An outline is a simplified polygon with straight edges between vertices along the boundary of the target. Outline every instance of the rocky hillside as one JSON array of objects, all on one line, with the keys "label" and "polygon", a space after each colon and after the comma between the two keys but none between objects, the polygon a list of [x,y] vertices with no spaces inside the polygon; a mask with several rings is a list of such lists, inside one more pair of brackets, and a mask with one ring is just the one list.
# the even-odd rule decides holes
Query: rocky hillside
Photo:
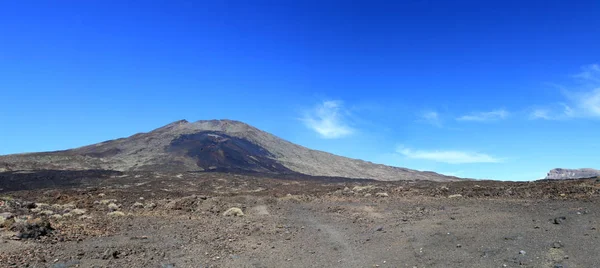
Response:
[{"label": "rocky hillside", "polygon": [[233,170],[274,173],[300,173],[308,175],[385,180],[421,180],[450,181],[459,179],[431,172],[424,172],[403,168],[386,166],[360,160],[347,158],[320,151],[313,150],[294,144],[241,122],[229,120],[214,120],[191,122],[181,120],[146,133],[140,133],[132,136],[69,150],[62,151],[0,156],[0,170],[65,169],[75,170],[98,169],[125,171],[187,171],[222,170],[226,171]]},{"label": "rocky hillside", "polygon": [[576,179],[587,178],[600,177],[600,170],[593,169],[589,168],[575,169],[565,169],[557,168],[550,171],[547,175],[545,179],[555,180],[568,179]]}]

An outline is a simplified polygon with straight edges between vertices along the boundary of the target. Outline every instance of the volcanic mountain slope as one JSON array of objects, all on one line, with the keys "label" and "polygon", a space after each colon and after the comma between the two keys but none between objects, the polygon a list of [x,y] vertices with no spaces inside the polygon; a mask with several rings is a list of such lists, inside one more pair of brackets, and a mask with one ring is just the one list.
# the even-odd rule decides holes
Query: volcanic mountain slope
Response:
[{"label": "volcanic mountain slope", "polygon": [[545,179],[553,180],[570,179],[578,179],[587,178],[600,177],[600,170],[593,169],[589,168],[575,169],[567,169],[557,168],[551,170],[547,175]]},{"label": "volcanic mountain slope", "polygon": [[63,169],[77,170],[96,169],[127,171],[155,171],[174,172],[216,170],[228,171],[232,170],[273,173],[300,173],[308,175],[385,180],[418,180],[451,181],[460,179],[431,172],[424,172],[403,168],[392,167],[339,156],[324,152],[309,149],[284,140],[239,121],[225,120],[214,120],[191,122],[181,120],[146,133],[140,133],[132,136],[69,150],[61,151],[0,156],[0,170]]}]

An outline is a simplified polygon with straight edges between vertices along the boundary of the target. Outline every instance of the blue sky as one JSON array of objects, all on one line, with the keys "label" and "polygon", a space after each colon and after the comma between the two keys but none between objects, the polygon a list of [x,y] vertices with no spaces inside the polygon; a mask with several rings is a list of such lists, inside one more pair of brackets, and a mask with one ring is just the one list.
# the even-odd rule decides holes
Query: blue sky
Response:
[{"label": "blue sky", "polygon": [[3,1],[0,5],[0,154],[65,149],[148,131],[176,120],[237,119],[307,147],[380,163],[467,177],[507,180],[529,180],[541,178],[551,168],[599,167],[600,103],[600,1],[214,1],[51,1]]}]

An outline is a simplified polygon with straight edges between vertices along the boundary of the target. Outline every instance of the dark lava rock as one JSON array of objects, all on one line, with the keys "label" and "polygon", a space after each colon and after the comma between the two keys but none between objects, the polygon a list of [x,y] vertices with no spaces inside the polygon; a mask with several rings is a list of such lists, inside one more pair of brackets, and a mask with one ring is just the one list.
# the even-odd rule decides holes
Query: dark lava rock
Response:
[{"label": "dark lava rock", "polygon": [[552,245],[552,247],[558,249],[563,247],[563,245],[559,240],[558,242],[554,242]]},{"label": "dark lava rock", "polygon": [[560,224],[564,223],[564,222],[566,219],[566,217],[562,216],[560,217],[554,218],[553,220],[553,224]]},{"label": "dark lava rock", "polygon": [[48,221],[44,220],[37,219],[35,220],[18,223],[13,224],[12,229],[17,232],[18,232],[17,237],[21,239],[36,239],[42,236],[45,236],[51,233],[53,229]]},{"label": "dark lava rock", "polygon": [[23,205],[25,208],[30,209],[36,208],[38,206],[33,202],[25,202]]},{"label": "dark lava rock", "polygon": [[106,250],[105,250],[103,254],[102,259],[110,259],[111,257],[116,259],[119,258],[120,254],[121,253],[117,250],[108,249]]}]

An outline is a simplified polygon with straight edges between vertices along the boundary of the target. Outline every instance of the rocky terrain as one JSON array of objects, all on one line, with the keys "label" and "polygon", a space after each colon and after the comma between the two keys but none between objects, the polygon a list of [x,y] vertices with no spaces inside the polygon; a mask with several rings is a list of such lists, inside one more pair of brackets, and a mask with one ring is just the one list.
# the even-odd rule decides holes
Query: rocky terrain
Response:
[{"label": "rocky terrain", "polygon": [[[161,267],[392,267],[598,267],[600,259],[596,249],[600,247],[600,212],[596,209],[600,203],[600,179],[590,170],[554,170],[549,175],[549,179],[533,182],[508,182],[465,180],[433,173],[380,165],[312,150],[293,144],[240,122],[223,120],[193,122],[179,121],[149,132],[65,151],[0,156],[0,267]],[[579,176],[587,179],[562,180]]]},{"label": "rocky terrain", "polygon": [[63,151],[0,156],[0,171],[23,170],[87,170],[92,169],[101,170],[181,172],[210,170],[215,171],[249,171],[265,173],[298,173],[307,175],[370,179],[390,181],[399,180],[423,180],[446,181],[460,179],[431,172],[423,172],[404,168],[392,167],[334,155],[329,153],[309,149],[289,142],[239,121],[221,120],[198,121],[192,123],[182,120],[167,125],[147,133],[139,133],[127,138],[117,139],[79,148]]},{"label": "rocky terrain", "polygon": [[262,173],[107,171],[89,170],[85,171],[20,171],[0,173],[0,267],[554,267],[596,267],[600,261],[597,250],[600,246],[600,213],[597,208],[600,200],[600,179],[525,182],[465,181],[439,182],[417,180],[392,182],[283,174]]},{"label": "rocky terrain", "polygon": [[575,169],[565,169],[557,168],[550,171],[547,175],[545,179],[551,180],[574,179],[590,178],[600,176],[600,170],[593,169],[589,168]]}]

